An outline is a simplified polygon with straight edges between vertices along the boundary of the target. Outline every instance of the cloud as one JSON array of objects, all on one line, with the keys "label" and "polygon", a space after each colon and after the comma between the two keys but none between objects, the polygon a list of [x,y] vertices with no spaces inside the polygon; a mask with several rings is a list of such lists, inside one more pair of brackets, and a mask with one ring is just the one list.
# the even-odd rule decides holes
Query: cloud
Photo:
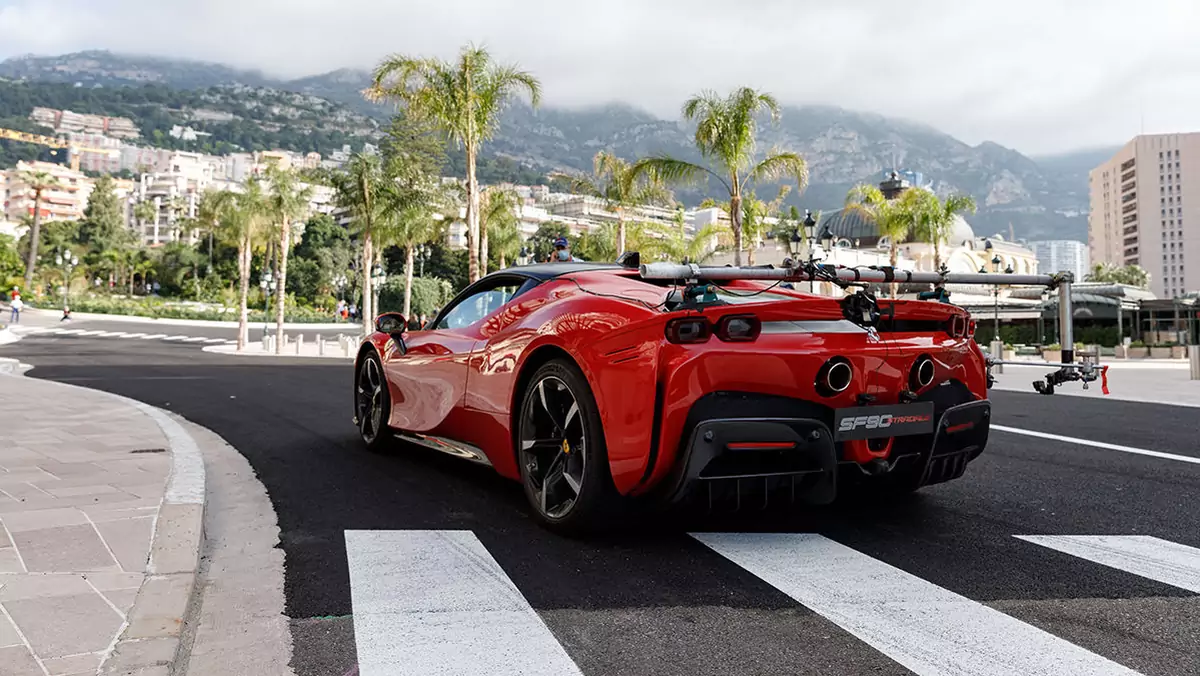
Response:
[{"label": "cloud", "polygon": [[973,144],[989,139],[1033,154],[1122,142],[1145,126],[1147,132],[1200,130],[1200,52],[1193,28],[1200,24],[1200,4],[1190,0],[1010,0],[1004,3],[951,0],[761,0],[610,0],[603,2],[472,0],[426,3],[379,0],[208,0],[203,3],[167,3],[144,0],[0,0],[0,58],[26,53],[54,54],[93,48],[210,60],[295,78],[342,67],[369,67],[390,51],[450,58],[466,41],[485,43],[500,60],[515,62],[541,77],[550,104],[581,105],[623,100],[673,118],[685,97],[703,88],[726,90],[743,84],[770,90],[786,103],[824,103],[925,122]]}]

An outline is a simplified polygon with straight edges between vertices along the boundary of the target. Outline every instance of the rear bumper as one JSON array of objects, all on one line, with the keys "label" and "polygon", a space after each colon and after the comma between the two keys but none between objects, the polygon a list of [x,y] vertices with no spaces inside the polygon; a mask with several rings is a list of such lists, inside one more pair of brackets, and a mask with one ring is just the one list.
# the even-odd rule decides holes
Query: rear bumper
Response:
[{"label": "rear bumper", "polygon": [[[677,503],[693,497],[708,501],[710,508],[717,502],[733,501],[735,507],[777,499],[811,505],[830,504],[837,496],[840,471],[856,476],[892,472],[919,473],[910,477],[921,485],[935,484],[961,477],[968,463],[978,457],[986,445],[990,426],[990,401],[978,400],[959,403],[945,402],[936,409],[934,432],[895,437],[888,458],[869,469],[844,458],[843,442],[836,442],[829,415],[817,414],[810,417],[714,417],[696,421],[681,446],[677,461],[659,493],[665,501]],[[816,413],[811,402],[803,402],[805,413]]]}]

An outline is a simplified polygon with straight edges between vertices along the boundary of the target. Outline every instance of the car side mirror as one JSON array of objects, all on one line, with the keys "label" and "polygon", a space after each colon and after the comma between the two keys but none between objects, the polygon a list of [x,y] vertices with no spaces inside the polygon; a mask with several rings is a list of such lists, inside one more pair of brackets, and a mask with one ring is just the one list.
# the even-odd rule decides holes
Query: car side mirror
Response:
[{"label": "car side mirror", "polygon": [[392,312],[387,312],[377,316],[375,320],[375,330],[393,337],[403,333],[407,330],[407,321],[403,314]]}]

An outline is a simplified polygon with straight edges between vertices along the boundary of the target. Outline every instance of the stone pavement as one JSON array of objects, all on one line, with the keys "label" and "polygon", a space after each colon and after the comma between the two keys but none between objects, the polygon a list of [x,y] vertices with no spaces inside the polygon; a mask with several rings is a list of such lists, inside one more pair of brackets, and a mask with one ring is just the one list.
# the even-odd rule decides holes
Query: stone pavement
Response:
[{"label": "stone pavement", "polygon": [[100,392],[17,376],[0,375],[0,674],[55,676],[73,674],[166,674],[177,657],[186,609],[196,580],[203,517],[204,467],[194,442],[171,418],[151,407]]}]

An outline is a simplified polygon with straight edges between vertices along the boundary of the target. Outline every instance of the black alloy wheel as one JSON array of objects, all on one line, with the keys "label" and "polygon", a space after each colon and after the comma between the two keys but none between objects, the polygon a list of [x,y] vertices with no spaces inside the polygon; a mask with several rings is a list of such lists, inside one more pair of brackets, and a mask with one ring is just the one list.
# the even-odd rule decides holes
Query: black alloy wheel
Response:
[{"label": "black alloy wheel", "polygon": [[526,495],[538,518],[547,527],[565,534],[577,533],[596,527],[608,512],[615,498],[597,406],[585,379],[574,365],[562,360],[553,360],[537,370],[525,391],[520,411],[517,437],[519,466]]},{"label": "black alloy wheel", "polygon": [[387,426],[388,412],[390,408],[390,397],[378,356],[372,351],[361,360],[356,378],[355,395],[355,418],[361,438],[370,451],[382,451],[392,437]]}]

